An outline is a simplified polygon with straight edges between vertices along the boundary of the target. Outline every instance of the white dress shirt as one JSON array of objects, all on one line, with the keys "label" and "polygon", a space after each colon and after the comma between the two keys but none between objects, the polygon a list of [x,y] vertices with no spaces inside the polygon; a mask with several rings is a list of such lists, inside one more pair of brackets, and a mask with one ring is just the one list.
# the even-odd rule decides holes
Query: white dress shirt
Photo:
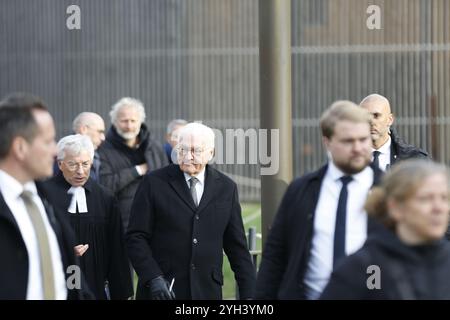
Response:
[{"label": "white dress shirt", "polygon": [[[195,188],[197,196],[198,203],[199,205],[204,191],[205,173],[205,168],[203,168],[202,171],[201,171],[195,176],[198,180],[197,185],[196,183]],[[190,181],[191,177],[189,174],[185,173],[184,172],[184,176],[189,189],[190,189]]]},{"label": "white dress shirt", "polygon": [[54,273],[56,298],[58,300],[65,300],[67,297],[67,290],[65,276],[58,242],[53,229],[50,224],[43,204],[37,192],[36,186],[34,182],[29,182],[23,185],[14,178],[4,171],[0,169],[0,190],[8,207],[12,213],[19,228],[27,250],[28,256],[28,280],[26,300],[40,300],[44,299],[41,271],[39,248],[34,228],[27,212],[24,202],[20,196],[24,190],[30,191],[33,195],[33,199],[41,214],[46,228],[50,245],[51,255]]},{"label": "white dress shirt", "polygon": [[88,212],[86,199],[85,190],[84,188],[80,186],[81,187],[71,187],[67,192],[68,194],[72,194],[72,197],[71,202],[68,209],[68,212],[72,213],[76,213],[77,211],[76,210],[78,206],[78,212],[80,213],[84,213]]},{"label": "white dress shirt", "polygon": [[[334,239],[336,217],[339,195],[342,187],[342,183],[340,179],[345,174],[340,170],[330,160],[327,171],[322,182],[314,219],[313,234],[311,250],[304,282],[306,289],[306,297],[309,299],[317,299],[320,295],[328,282],[330,276],[333,269]],[[370,167],[367,167],[358,174],[352,175],[353,179],[348,185],[348,196],[346,212],[346,233],[345,251],[348,256],[361,248],[367,237],[367,215],[363,207],[369,190],[373,183],[374,176],[373,171]]]},{"label": "white dress shirt", "polygon": [[379,151],[380,153],[378,158],[379,160],[379,167],[382,171],[386,171],[388,169],[388,165],[390,165],[391,159],[391,138],[389,137],[387,141],[378,149],[373,149],[372,152],[372,162],[373,160],[373,151]]}]

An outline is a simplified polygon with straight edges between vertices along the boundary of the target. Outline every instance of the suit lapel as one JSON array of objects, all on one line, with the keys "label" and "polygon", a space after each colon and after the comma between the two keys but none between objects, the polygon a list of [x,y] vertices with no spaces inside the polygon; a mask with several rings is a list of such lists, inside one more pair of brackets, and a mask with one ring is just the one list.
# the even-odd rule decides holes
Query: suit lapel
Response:
[{"label": "suit lapel", "polygon": [[0,219],[3,219],[7,221],[13,225],[20,234],[20,230],[16,221],[10,209],[7,205],[4,199],[2,194],[0,192]]},{"label": "suit lapel", "polygon": [[220,177],[207,165],[205,171],[206,169],[205,176],[204,189],[202,197],[200,201],[199,206],[197,209],[197,213],[199,213],[205,209],[209,203],[214,197],[215,194],[218,187],[218,183],[220,179]]},{"label": "suit lapel", "polygon": [[59,173],[58,175],[52,178],[48,181],[43,183],[40,187],[41,198],[47,199],[52,205],[55,209],[61,211],[61,213],[66,214],[68,210],[72,197],[72,195],[67,193],[71,186],[63,177],[62,173]]},{"label": "suit lapel", "polygon": [[48,191],[45,186],[42,182],[36,182],[36,185],[39,196],[44,206],[45,211],[48,219],[61,245],[62,238],[61,231],[61,229],[59,223],[57,220],[53,206],[50,202],[48,196]]},{"label": "suit lapel", "polygon": [[179,168],[179,166],[175,165],[173,165],[172,169],[169,173],[170,177],[170,179],[169,183],[178,195],[193,211],[197,210],[194,203],[192,198],[183,173]]}]

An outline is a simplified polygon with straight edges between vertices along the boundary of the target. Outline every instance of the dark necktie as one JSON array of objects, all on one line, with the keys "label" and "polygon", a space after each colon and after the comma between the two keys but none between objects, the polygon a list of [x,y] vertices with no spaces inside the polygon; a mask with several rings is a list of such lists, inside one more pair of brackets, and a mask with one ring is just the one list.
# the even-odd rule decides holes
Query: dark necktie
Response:
[{"label": "dark necktie", "polygon": [[379,155],[382,153],[379,151],[373,151],[373,162],[372,160],[373,165],[377,168],[380,168],[379,163]]},{"label": "dark necktie", "polygon": [[195,187],[198,182],[198,179],[195,177],[191,177],[189,180],[190,186],[190,190],[193,201],[196,207],[198,207],[198,202],[197,195]]},{"label": "dark necktie", "polygon": [[345,252],[346,220],[346,215],[347,199],[348,195],[347,186],[350,181],[352,181],[352,176],[344,176],[339,179],[342,181],[342,186],[339,197],[337,210],[336,217],[334,240],[333,268],[334,269],[336,265],[340,260],[346,256]]},{"label": "dark necktie", "polygon": [[32,198],[32,193],[29,191],[23,191],[21,197],[23,200],[34,229],[39,248],[39,254],[43,288],[44,300],[53,300],[56,298],[55,293],[55,287],[53,267],[51,256],[50,244],[46,227],[43,219],[37,206]]},{"label": "dark necktie", "polygon": [[99,176],[100,160],[99,156],[97,152],[94,153],[93,163],[91,169],[91,173],[90,177],[97,182],[99,182]]}]

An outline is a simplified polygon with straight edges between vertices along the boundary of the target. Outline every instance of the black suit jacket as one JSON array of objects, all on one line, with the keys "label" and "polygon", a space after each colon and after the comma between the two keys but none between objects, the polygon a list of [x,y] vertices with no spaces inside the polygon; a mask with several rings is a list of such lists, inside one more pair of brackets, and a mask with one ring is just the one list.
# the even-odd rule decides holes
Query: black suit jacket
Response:
[{"label": "black suit jacket", "polygon": [[423,159],[430,158],[428,153],[412,145],[408,144],[402,139],[398,135],[392,126],[390,135],[391,139],[391,146],[390,167],[391,167],[398,162],[402,160],[405,160],[413,158]]},{"label": "black suit jacket", "polygon": [[[0,300],[7,299],[22,300],[26,299],[28,280],[28,255],[26,247],[19,228],[11,211],[7,205],[1,193],[0,194],[0,256],[3,258],[0,264]],[[50,223],[56,235],[60,250],[65,275],[66,279],[74,273],[67,272],[68,266],[78,264],[74,253],[74,249],[75,244],[73,232],[65,218],[54,211],[52,205],[48,202],[46,188],[39,183],[36,183],[37,189],[45,208]],[[81,284],[81,290],[68,290],[68,299],[92,299],[92,295],[84,280]]]},{"label": "black suit jacket", "polygon": [[[295,299],[304,299],[304,286],[303,281],[309,259],[312,239],[313,235],[314,217],[322,182],[328,166],[326,165],[316,171],[293,181],[285,193],[275,218],[265,245],[258,275],[255,293],[256,299],[280,299],[284,300]],[[374,172],[374,184],[378,184],[382,171],[377,168],[371,167]],[[371,232],[378,227],[376,222],[369,219],[368,232]]]},{"label": "black suit jacket", "polygon": [[73,228],[78,243],[89,243],[89,249],[79,260],[87,283],[91,291],[97,299],[106,299],[105,292],[105,281],[108,281],[111,299],[125,299],[133,295],[129,263],[124,244],[124,234],[117,202],[112,193],[90,177],[84,185],[88,213],[78,214],[67,213],[73,196],[67,193],[71,186],[61,173],[43,183],[50,192],[50,199],[55,210],[67,219]]},{"label": "black suit jacket", "polygon": [[197,209],[194,204],[184,176],[178,165],[170,165],[145,176],[138,189],[133,203],[126,241],[130,259],[139,277],[137,292],[137,299],[148,298],[149,290],[146,286],[151,279],[163,274],[169,282],[175,277],[174,290],[177,299],[221,299],[223,280],[222,269],[223,249],[227,255],[239,286],[241,299],[252,297],[255,279],[255,273],[246,242],[236,184],[229,178],[209,166],[206,167],[206,171],[204,192]]}]

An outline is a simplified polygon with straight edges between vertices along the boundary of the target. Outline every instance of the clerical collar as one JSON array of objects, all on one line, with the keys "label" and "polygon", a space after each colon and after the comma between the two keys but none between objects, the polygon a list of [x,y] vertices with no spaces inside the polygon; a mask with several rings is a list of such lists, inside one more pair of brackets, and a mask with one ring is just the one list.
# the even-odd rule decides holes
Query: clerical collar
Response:
[{"label": "clerical collar", "polygon": [[84,213],[88,212],[86,198],[85,189],[82,187],[71,187],[67,192],[68,194],[72,194],[72,199],[70,205],[68,209],[68,212],[72,213],[76,213],[77,211],[77,206],[78,208],[78,212],[80,213]]}]

